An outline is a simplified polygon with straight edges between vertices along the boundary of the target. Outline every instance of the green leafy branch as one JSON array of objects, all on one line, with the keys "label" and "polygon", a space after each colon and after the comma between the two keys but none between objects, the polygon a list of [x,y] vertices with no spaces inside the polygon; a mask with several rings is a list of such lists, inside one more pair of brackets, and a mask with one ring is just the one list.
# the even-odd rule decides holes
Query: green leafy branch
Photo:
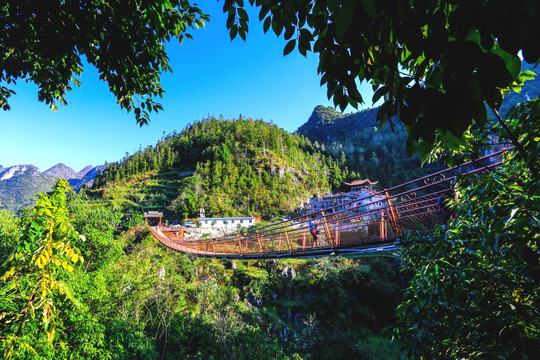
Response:
[{"label": "green leafy branch", "polygon": [[[66,207],[66,193],[72,191],[67,181],[59,179],[55,185],[51,194],[39,194],[36,205],[23,221],[25,222],[23,233],[16,250],[7,261],[7,270],[0,280],[6,283],[13,304],[11,309],[0,312],[0,318],[6,320],[13,332],[13,336],[1,339],[3,344],[11,343],[5,347],[4,359],[10,358],[15,345],[25,347],[24,327],[31,322],[35,324],[36,314],[41,313],[41,321],[37,322],[45,332],[50,343],[56,339],[61,331],[62,322],[58,309],[60,304],[69,303],[73,305],[79,305],[70,290],[61,279],[65,273],[70,273],[74,271],[73,265],[79,262],[84,262],[78,251],[70,242],[75,239],[85,240],[83,236],[78,234],[70,223],[68,211]],[[19,309],[16,313],[12,309]]]}]

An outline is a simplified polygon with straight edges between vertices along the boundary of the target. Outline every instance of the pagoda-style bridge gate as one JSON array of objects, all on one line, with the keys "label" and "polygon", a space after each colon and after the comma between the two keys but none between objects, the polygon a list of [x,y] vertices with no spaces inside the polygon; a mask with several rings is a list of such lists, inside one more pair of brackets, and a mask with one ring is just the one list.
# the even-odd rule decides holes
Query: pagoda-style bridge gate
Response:
[{"label": "pagoda-style bridge gate", "polygon": [[[435,226],[445,223],[452,215],[444,205],[448,197],[454,196],[453,187],[458,173],[462,176],[473,176],[479,172],[487,171],[501,164],[500,159],[502,150],[462,165],[438,172],[353,201],[289,220],[216,238],[191,240],[161,225],[161,213],[145,213],[145,217],[159,217],[159,225],[149,226],[154,236],[164,245],[174,250],[202,257],[234,259],[263,259],[320,256],[325,255],[363,253],[395,250],[408,231],[432,231]],[[309,230],[310,219],[317,223],[318,236],[315,241]]]}]

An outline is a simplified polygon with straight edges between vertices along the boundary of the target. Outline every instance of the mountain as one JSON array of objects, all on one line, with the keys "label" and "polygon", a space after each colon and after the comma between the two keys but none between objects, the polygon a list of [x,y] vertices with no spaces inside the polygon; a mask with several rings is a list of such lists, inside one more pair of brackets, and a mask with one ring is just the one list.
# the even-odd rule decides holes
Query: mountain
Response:
[{"label": "mountain", "polygon": [[[429,164],[422,166],[416,155],[410,160],[405,151],[405,143],[407,139],[407,134],[401,123],[396,121],[381,128],[376,120],[377,108],[368,109],[349,114],[342,114],[332,108],[321,106],[317,106],[306,123],[299,127],[297,132],[311,140],[317,148],[345,162],[353,173],[353,177],[379,180],[380,187],[388,187],[443,169],[441,164]],[[534,79],[526,81],[520,93],[513,92],[506,94],[499,113],[504,116],[509,109],[516,104],[540,96],[540,76]],[[522,71],[531,71],[535,73],[540,73],[540,67],[522,62]]]},{"label": "mountain", "polygon": [[[82,186],[91,187],[97,175],[98,171],[102,171],[104,167],[105,166],[101,165],[99,166],[88,166],[86,167],[78,173],[78,176],[80,176],[80,180],[78,184],[75,185],[75,190],[79,190]],[[74,186],[73,184],[72,187]]]},{"label": "mountain", "polygon": [[97,167],[89,165],[84,168],[78,172],[74,171],[71,167],[69,167],[62,163],[60,163],[43,172],[46,175],[56,179],[60,178],[68,180],[69,183],[74,190],[78,190],[84,185],[91,185],[96,174]]},{"label": "mountain", "polygon": [[60,163],[43,172],[45,175],[50,176],[55,178],[70,179],[80,179],[77,172],[76,172],[70,167],[69,167],[62,163]]},{"label": "mountain", "polygon": [[130,209],[135,213],[141,214],[143,210],[165,210],[170,219],[198,217],[200,207],[204,208],[207,216],[257,216],[266,217],[292,212],[307,198],[317,194],[325,193],[340,185],[346,177],[347,170],[335,160],[324,154],[301,136],[288,133],[284,130],[260,120],[242,119],[230,120],[212,118],[196,122],[179,133],[169,135],[155,146],[141,150],[119,162],[106,165],[102,175],[96,178],[92,191],[119,208]]},{"label": "mountain", "polygon": [[0,209],[6,209],[16,212],[23,208],[29,207],[33,205],[36,199],[35,194],[43,192],[49,191],[56,180],[40,172],[38,168],[33,165],[17,165],[6,168],[2,168],[0,172]]},{"label": "mountain", "polygon": [[331,108],[319,105],[315,108],[307,122],[298,128],[297,132],[312,141],[315,147],[347,164],[354,178],[368,178],[373,181],[379,181],[380,187],[387,188],[404,182],[442,169],[442,164],[430,164],[422,166],[418,157],[409,158],[405,151],[405,143],[408,135],[402,125],[395,120],[381,128],[376,120],[378,108],[369,109],[349,114],[342,114]]},{"label": "mountain", "polygon": [[68,180],[73,189],[77,190],[85,185],[90,186],[95,178],[98,169],[103,167],[88,166],[79,172],[75,172],[72,168],[60,163],[47,170],[42,173],[35,165],[17,165],[6,168],[0,167],[0,209],[6,209],[17,213],[20,209],[32,206],[35,202],[36,198],[35,194],[50,191],[53,185],[59,177]]}]

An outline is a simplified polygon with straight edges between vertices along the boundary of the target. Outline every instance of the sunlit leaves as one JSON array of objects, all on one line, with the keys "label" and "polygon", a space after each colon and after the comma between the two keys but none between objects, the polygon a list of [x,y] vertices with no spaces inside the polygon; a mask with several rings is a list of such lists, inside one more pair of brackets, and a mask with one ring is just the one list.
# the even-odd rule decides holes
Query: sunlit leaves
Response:
[{"label": "sunlit leaves", "polygon": [[35,206],[22,220],[24,225],[23,233],[16,251],[8,260],[9,268],[0,279],[16,290],[10,299],[22,309],[19,314],[11,314],[12,322],[17,325],[13,328],[14,336],[7,347],[6,339],[1,339],[5,349],[4,357],[9,358],[13,355],[12,351],[15,346],[20,347],[26,343],[24,332],[28,326],[36,326],[35,320],[37,311],[42,311],[41,322],[36,325],[43,327],[50,342],[56,339],[61,331],[62,322],[58,314],[58,306],[78,303],[67,287],[60,279],[64,273],[70,273],[74,271],[73,264],[84,261],[77,249],[71,244],[72,240],[81,238],[70,223],[68,211],[66,207],[66,193],[71,191],[67,181],[59,179],[50,194],[40,194]]},{"label": "sunlit leaves", "polygon": [[[413,358],[478,358],[505,358],[536,359],[540,342],[540,324],[538,314],[540,271],[540,192],[538,178],[531,174],[530,167],[539,167],[540,147],[535,139],[540,132],[540,109],[538,98],[514,107],[507,124],[524,148],[525,158],[515,148],[501,155],[502,166],[474,177],[466,176],[457,178],[455,198],[451,206],[458,216],[432,234],[411,234],[404,255],[416,273],[397,312],[400,324],[394,334],[406,342],[408,355]],[[482,128],[469,129],[460,139],[450,133],[438,134],[439,138],[445,137],[445,156],[450,163],[477,155],[470,151],[487,140]]]}]

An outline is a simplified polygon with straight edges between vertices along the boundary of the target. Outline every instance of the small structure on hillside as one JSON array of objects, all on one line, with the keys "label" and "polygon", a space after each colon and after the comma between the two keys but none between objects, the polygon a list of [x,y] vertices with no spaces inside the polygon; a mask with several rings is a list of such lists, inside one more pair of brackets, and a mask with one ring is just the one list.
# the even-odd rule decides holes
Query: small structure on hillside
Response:
[{"label": "small structure on hillside", "polygon": [[350,183],[343,183],[351,188],[349,192],[373,192],[374,190],[374,185],[378,184],[378,181],[373,182],[368,179],[365,179],[361,180],[355,180]]},{"label": "small structure on hillside", "polygon": [[304,205],[304,212],[312,212],[322,210],[322,209],[333,208],[332,212],[337,212],[353,208],[362,205],[366,205],[378,200],[379,200],[379,197],[373,195],[377,192],[374,188],[378,181],[373,182],[368,179],[363,180],[356,180],[350,183],[346,183],[344,184],[350,187],[349,192],[344,192],[336,194],[326,194],[322,196],[315,196],[309,199]]},{"label": "small structure on hillside", "polygon": [[178,225],[174,225],[172,226],[166,226],[161,228],[161,230],[165,235],[171,239],[176,240],[183,240],[185,236],[185,234],[191,234],[183,227]]},{"label": "small structure on hillside", "polygon": [[255,224],[255,217],[221,217],[209,218],[203,217],[205,218],[199,218],[198,221],[199,225],[202,230],[223,230],[227,232],[232,232],[237,230],[242,227],[247,228]]},{"label": "small structure on hillside", "polygon": [[149,224],[150,222],[149,218],[150,219],[158,219],[158,224],[161,228],[162,224],[163,213],[158,211],[147,211],[149,212],[144,212],[144,217],[147,221]]}]

